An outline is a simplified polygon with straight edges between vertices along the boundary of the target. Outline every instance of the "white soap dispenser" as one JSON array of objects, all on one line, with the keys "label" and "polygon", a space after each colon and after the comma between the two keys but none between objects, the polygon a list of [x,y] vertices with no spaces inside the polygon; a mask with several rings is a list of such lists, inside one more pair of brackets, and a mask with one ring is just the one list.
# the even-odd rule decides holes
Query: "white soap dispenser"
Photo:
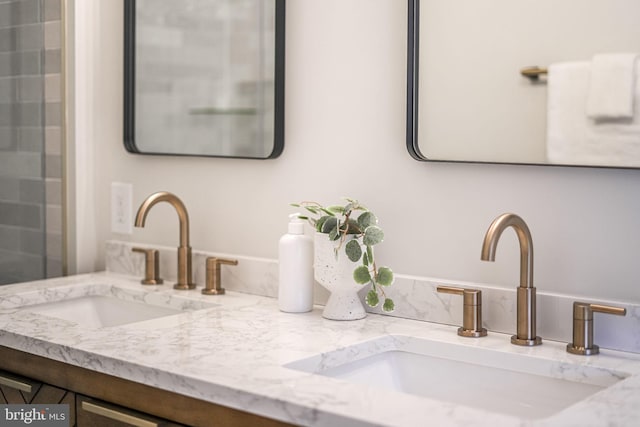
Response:
[{"label": "white soap dispenser", "polygon": [[278,297],[279,309],[284,312],[299,313],[311,311],[313,307],[313,287],[314,283],[313,264],[313,240],[304,234],[304,222],[299,217],[299,213],[289,215],[288,233],[282,236],[279,242],[279,288]]}]

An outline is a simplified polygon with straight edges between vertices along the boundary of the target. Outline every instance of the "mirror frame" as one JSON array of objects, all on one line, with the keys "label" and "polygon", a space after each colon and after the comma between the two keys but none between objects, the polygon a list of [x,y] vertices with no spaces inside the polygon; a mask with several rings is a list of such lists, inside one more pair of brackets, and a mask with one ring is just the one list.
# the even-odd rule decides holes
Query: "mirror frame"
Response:
[{"label": "mirror frame", "polygon": [[412,158],[419,161],[432,161],[422,154],[418,146],[417,129],[418,106],[419,46],[419,0],[408,0],[408,21],[407,54],[407,94],[406,117],[406,146],[408,151]]},{"label": "mirror frame", "polygon": [[180,153],[170,153],[142,151],[136,146],[135,139],[135,78],[136,6],[136,0],[125,0],[124,5],[124,57],[123,132],[124,145],[127,151],[135,154],[175,156],[235,158],[261,160],[277,158],[282,152],[284,148],[285,83],[285,21],[286,9],[285,0],[275,0],[275,43],[274,116],[274,131],[273,148],[270,154],[265,157],[233,156],[212,154]]},{"label": "mirror frame", "polygon": [[406,143],[407,150],[414,160],[436,163],[496,164],[534,166],[543,166],[577,168],[618,169],[636,170],[640,168],[625,166],[591,165],[566,164],[554,163],[536,163],[488,161],[470,160],[456,160],[434,159],[429,158],[421,152],[418,141],[419,79],[419,49],[420,27],[419,23],[420,11],[420,0],[408,0],[407,66]]}]

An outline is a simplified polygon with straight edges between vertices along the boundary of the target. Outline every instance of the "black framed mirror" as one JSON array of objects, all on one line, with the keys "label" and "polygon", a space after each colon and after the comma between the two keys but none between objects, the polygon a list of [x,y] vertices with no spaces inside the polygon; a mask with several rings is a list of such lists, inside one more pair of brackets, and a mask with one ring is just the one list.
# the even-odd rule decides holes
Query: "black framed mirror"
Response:
[{"label": "black framed mirror", "polygon": [[[455,162],[492,163],[629,168],[640,168],[640,26],[636,23],[640,12],[640,2],[632,0],[542,0],[530,5],[508,0],[460,0],[453,2],[442,0],[408,0],[407,147],[416,160]],[[604,61],[623,61],[625,76],[636,80],[625,89],[623,97],[631,113],[626,117],[609,116],[607,111],[590,113],[587,106],[597,92],[618,78],[608,80],[605,86],[596,83]]]},{"label": "black framed mirror", "polygon": [[124,145],[129,152],[141,154],[269,159],[280,156],[284,145],[285,0],[124,0]]}]

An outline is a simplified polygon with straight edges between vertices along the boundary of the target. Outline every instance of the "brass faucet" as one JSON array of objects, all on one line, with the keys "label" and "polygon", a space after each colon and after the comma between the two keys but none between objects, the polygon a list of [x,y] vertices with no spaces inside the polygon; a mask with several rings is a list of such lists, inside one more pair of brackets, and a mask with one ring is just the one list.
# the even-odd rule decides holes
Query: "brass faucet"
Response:
[{"label": "brass faucet", "polygon": [[193,289],[197,286],[192,281],[192,275],[191,248],[189,245],[189,220],[187,210],[184,204],[178,197],[171,193],[167,192],[156,192],[147,197],[138,209],[135,222],[135,227],[144,227],[147,214],[152,207],[159,202],[167,202],[175,208],[178,214],[180,226],[179,235],[180,244],[177,251],[178,271],[177,281],[174,287],[176,289],[184,290]]},{"label": "brass faucet", "polygon": [[540,337],[536,336],[536,290],[533,284],[533,248],[531,235],[527,225],[520,216],[510,213],[505,213],[496,218],[491,224],[485,235],[481,255],[481,260],[488,261],[495,261],[495,254],[498,241],[503,231],[509,227],[513,227],[518,237],[520,249],[520,284],[517,290],[517,334],[511,337],[511,343],[516,345],[529,346],[541,345],[542,341]]}]

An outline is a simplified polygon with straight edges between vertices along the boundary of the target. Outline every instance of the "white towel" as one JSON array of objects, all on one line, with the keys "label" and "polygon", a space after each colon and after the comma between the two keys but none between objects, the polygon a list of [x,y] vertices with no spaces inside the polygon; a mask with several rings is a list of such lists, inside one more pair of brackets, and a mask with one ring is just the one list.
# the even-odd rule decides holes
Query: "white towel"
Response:
[{"label": "white towel", "polygon": [[548,160],[553,163],[572,164],[579,163],[581,158],[580,151],[581,142],[585,140],[586,118],[584,114],[584,108],[589,81],[590,67],[589,62],[566,62],[553,64],[548,67],[547,82],[547,155]]},{"label": "white towel", "polygon": [[[636,84],[634,91],[634,116],[630,119],[603,121],[595,121],[586,117],[584,108],[589,88],[590,62],[554,63],[549,67],[548,77],[547,158],[552,163],[572,165],[610,166],[627,167],[640,167],[640,84]],[[640,83],[640,67],[636,68],[636,78]]]},{"label": "white towel", "polygon": [[599,54],[592,57],[590,80],[586,108],[587,116],[595,120],[609,119],[632,118],[633,114],[635,79],[635,66],[638,54],[633,53],[614,53],[610,54]]}]

